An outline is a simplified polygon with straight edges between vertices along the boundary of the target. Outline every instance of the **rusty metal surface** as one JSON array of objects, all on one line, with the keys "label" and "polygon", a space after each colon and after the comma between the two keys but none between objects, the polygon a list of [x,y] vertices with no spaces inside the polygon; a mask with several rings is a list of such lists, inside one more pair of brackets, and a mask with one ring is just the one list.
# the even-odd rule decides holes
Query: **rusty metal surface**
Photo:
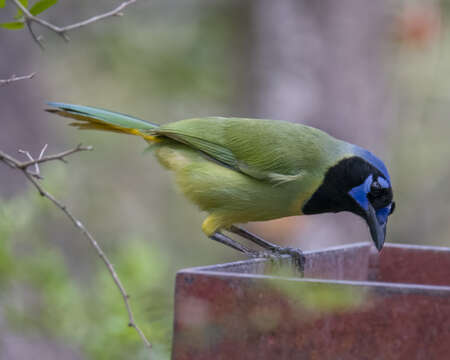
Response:
[{"label": "rusty metal surface", "polygon": [[[450,280],[449,273],[450,249],[393,245],[385,247],[378,261],[374,261],[369,244],[357,244],[328,250],[306,253],[307,261],[304,279],[268,274],[279,268],[268,260],[252,260],[228,264],[183,270],[177,274],[176,285],[173,360],[198,359],[414,359],[447,359],[450,353]],[[377,282],[364,280],[372,277],[372,271],[376,274]],[[442,266],[447,270],[436,269]]]},{"label": "rusty metal surface", "polygon": [[419,246],[390,244],[386,246],[386,251],[382,251],[379,257],[379,269],[376,280],[379,281],[399,283],[412,283],[434,285],[450,285],[450,248],[424,247]]}]

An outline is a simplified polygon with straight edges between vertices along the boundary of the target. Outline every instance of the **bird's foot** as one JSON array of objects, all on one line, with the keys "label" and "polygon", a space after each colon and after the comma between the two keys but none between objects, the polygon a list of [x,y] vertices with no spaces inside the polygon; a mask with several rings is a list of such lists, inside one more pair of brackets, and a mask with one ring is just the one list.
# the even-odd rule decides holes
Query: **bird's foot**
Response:
[{"label": "bird's foot", "polygon": [[272,264],[276,263],[280,266],[282,265],[282,261],[279,253],[272,251],[266,250],[268,251],[259,251],[251,249],[247,249],[247,251],[243,253],[249,258],[256,259],[266,259],[271,260]]},{"label": "bird's foot", "polygon": [[246,248],[245,251],[243,251],[246,256],[250,258],[266,258],[268,254],[267,252],[254,250],[252,249]]},{"label": "bird's foot", "polygon": [[250,232],[243,228],[233,225],[228,230],[250,241],[267,250],[269,254],[272,254],[272,256],[262,255],[262,257],[270,257],[274,259],[273,254],[278,256],[287,254],[291,256],[294,264],[300,272],[302,276],[304,272],[305,258],[301,250],[297,248],[283,247],[273,244],[254,234]]},{"label": "bird's foot", "polygon": [[304,270],[306,259],[303,253],[300,249],[296,248],[288,247],[277,247],[279,246],[272,248],[272,252],[279,255],[290,255],[292,259],[294,264],[298,269],[303,277],[304,274]]},{"label": "bird's foot", "polygon": [[272,249],[267,251],[258,251],[251,249],[247,248],[243,253],[250,258],[254,259],[259,258],[269,259],[273,263],[277,263],[279,267],[283,265],[282,264],[281,255],[290,255],[295,268],[300,274],[302,278],[304,275],[305,257],[300,249],[288,247],[276,247]]}]

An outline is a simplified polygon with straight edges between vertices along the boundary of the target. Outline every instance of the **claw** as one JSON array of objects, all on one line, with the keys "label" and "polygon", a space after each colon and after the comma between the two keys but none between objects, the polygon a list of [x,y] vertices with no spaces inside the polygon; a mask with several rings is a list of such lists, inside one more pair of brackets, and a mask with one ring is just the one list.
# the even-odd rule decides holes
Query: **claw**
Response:
[{"label": "claw", "polygon": [[296,248],[286,247],[280,247],[273,250],[275,253],[282,254],[286,254],[291,256],[293,260],[294,263],[300,272],[302,277],[304,276],[304,268],[306,260],[306,259],[303,253],[300,249]]}]

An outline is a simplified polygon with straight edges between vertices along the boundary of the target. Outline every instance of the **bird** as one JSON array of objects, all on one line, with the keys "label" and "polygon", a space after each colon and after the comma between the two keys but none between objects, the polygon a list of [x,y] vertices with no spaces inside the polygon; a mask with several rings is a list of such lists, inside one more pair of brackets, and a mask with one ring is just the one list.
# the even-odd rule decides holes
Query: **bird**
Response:
[{"label": "bird", "polygon": [[[291,216],[331,213],[346,211],[357,215],[366,221],[374,245],[380,252],[384,244],[388,218],[394,211],[395,205],[389,172],[381,160],[366,149],[334,137],[319,129],[305,125],[277,120],[244,118],[208,117],[186,119],[160,125],[128,115],[94,107],[54,102],[49,102],[46,111],[74,120],[70,125],[82,130],[98,130],[133,135],[143,138],[162,166],[174,172],[176,183],[186,197],[208,214],[202,225],[203,232],[210,238],[252,257],[258,257],[263,254],[290,255],[301,270],[304,266],[305,258],[300,249],[276,245],[248,231],[239,225],[254,221],[263,221]],[[263,252],[252,249],[233,239],[229,234],[235,234],[254,243],[265,250]]]}]

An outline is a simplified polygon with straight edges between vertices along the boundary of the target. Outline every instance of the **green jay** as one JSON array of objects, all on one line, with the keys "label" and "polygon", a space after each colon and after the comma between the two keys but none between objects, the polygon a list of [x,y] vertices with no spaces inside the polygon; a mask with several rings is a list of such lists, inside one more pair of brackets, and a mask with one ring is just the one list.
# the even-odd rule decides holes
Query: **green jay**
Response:
[{"label": "green jay", "polygon": [[378,250],[382,249],[385,240],[387,219],[395,207],[389,173],[382,161],[365,149],[335,138],[316,128],[289,122],[260,119],[212,117],[187,119],[174,122],[162,126],[123,114],[92,107],[52,102],[47,111],[76,120],[69,125],[82,129],[103,130],[140,136],[150,144],[157,158],[162,165],[175,173],[176,183],[186,197],[208,214],[202,225],[203,232],[210,238],[240,251],[249,256],[259,256],[263,254],[245,246],[229,237],[226,232],[235,233],[253,242],[272,253],[291,255],[302,269],[304,259],[300,249],[280,247],[261,238],[236,225],[253,221],[262,221],[289,216],[348,211],[360,216],[367,222],[373,242]]}]

